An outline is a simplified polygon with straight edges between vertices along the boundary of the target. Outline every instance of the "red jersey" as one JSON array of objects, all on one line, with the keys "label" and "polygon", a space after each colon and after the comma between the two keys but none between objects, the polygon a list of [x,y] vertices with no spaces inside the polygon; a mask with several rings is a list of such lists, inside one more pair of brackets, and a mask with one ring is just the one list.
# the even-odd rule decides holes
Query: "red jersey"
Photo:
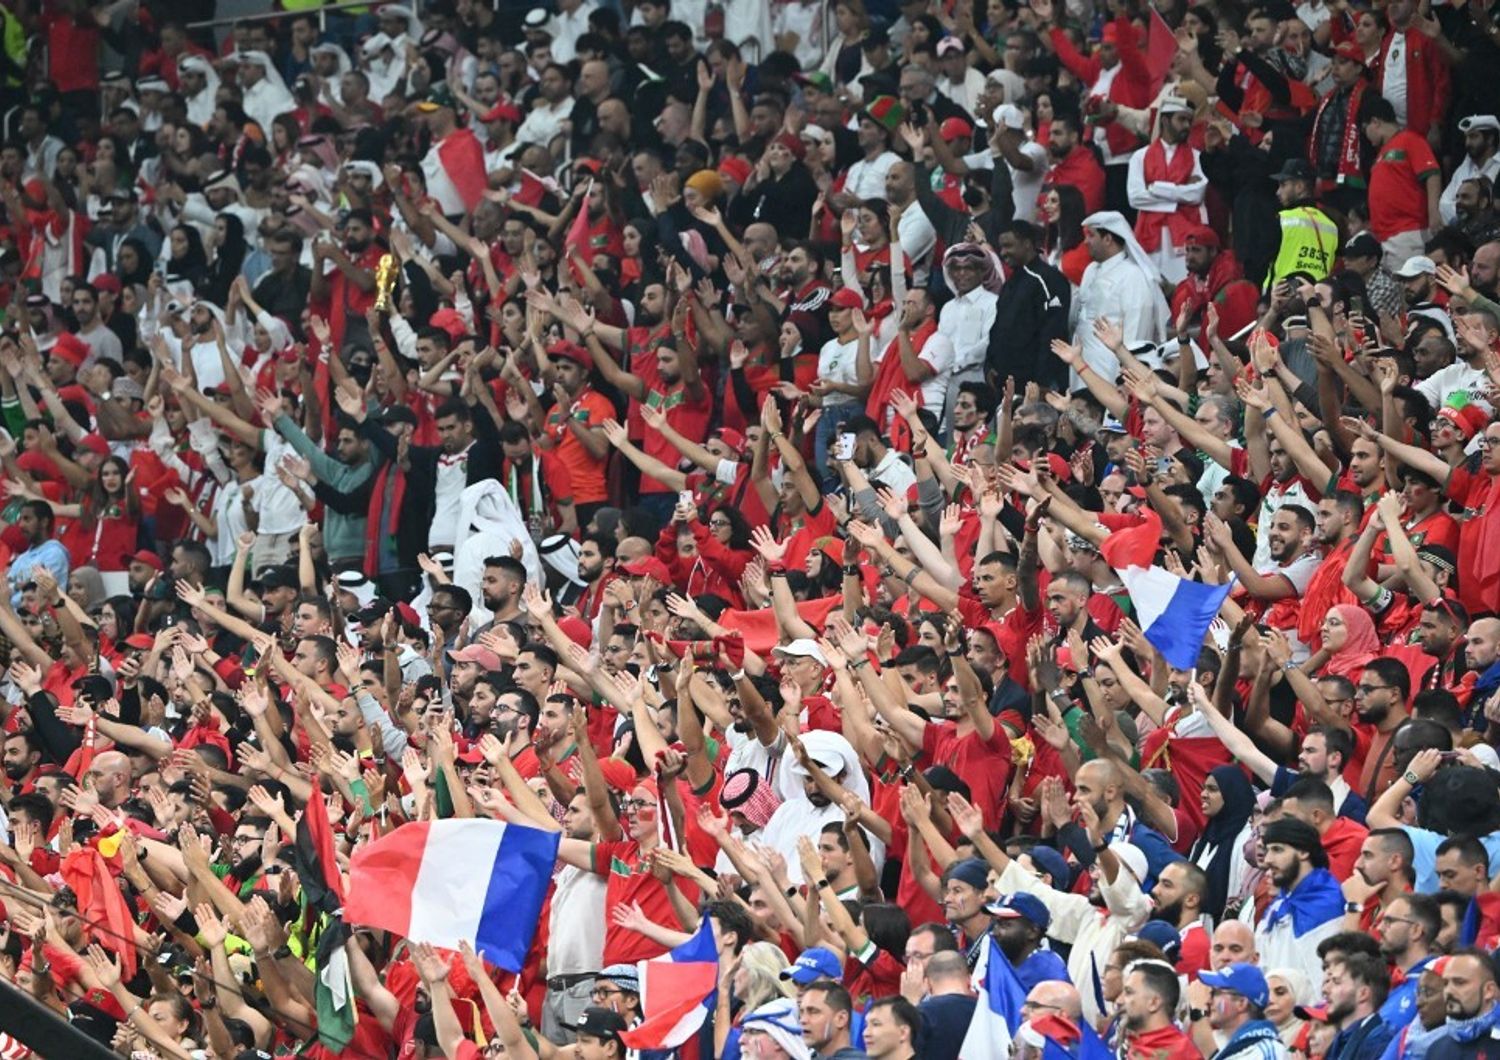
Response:
[{"label": "red jersey", "polygon": [[1371,171],[1368,197],[1371,227],[1377,238],[1383,241],[1403,232],[1422,231],[1429,226],[1425,182],[1428,177],[1440,173],[1440,167],[1426,139],[1409,130],[1402,130],[1380,148]]}]

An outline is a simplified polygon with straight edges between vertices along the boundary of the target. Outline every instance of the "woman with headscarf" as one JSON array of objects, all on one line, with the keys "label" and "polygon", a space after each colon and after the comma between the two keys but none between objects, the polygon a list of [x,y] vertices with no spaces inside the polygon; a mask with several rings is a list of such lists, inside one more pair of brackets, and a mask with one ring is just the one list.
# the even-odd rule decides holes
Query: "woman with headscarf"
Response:
[{"label": "woman with headscarf", "polygon": [[1265,1018],[1274,1024],[1283,1043],[1290,1049],[1295,1045],[1306,1021],[1296,1015],[1296,1007],[1316,1004],[1319,1000],[1307,975],[1300,970],[1292,968],[1275,968],[1266,971],[1269,1001],[1265,1009]]},{"label": "woman with headscarf", "polygon": [[1203,786],[1200,796],[1205,822],[1203,831],[1189,853],[1189,860],[1203,869],[1208,879],[1201,909],[1216,920],[1222,917],[1226,903],[1242,894],[1242,883],[1247,866],[1244,850],[1255,802],[1254,792],[1243,770],[1236,764],[1220,766],[1211,771]]},{"label": "woman with headscarf", "polygon": [[124,239],[116,251],[114,272],[119,278],[123,286],[143,285],[147,284],[152,273],[152,254],[150,248],[139,238],[129,237]]},{"label": "woman with headscarf", "polygon": [[166,270],[168,277],[190,282],[196,292],[200,290],[207,276],[208,262],[201,235],[193,225],[179,224],[172,229],[164,246],[166,257]]},{"label": "woman with headscarf", "polygon": [[1380,655],[1381,645],[1373,620],[1364,608],[1351,604],[1338,604],[1328,611],[1321,625],[1321,646],[1309,659],[1304,668],[1307,673],[1319,673],[1323,676],[1341,676],[1357,684],[1361,673],[1369,662]]},{"label": "woman with headscarf", "polygon": [[214,219],[216,242],[214,259],[207,269],[203,285],[198,290],[206,300],[222,305],[228,303],[230,290],[235,280],[240,274],[249,248],[246,240],[244,224],[240,217],[232,213],[222,212]]}]

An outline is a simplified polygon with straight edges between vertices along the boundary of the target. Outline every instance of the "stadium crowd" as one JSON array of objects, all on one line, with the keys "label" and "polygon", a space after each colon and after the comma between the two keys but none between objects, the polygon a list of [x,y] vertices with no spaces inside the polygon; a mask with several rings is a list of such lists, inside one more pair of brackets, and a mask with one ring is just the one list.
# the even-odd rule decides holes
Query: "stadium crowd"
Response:
[{"label": "stadium crowd", "polygon": [[[0,5],[0,571],[0,767],[0,1058],[68,1060],[96,1047],[134,1058],[630,1058],[1146,1060],[1494,1060],[1500,1050],[1500,527],[1500,36],[1490,0],[660,0],[316,5],[216,25],[213,2],[9,0]],[[353,893],[370,847],[472,817],[558,835],[541,915],[505,926],[523,942],[511,961],[473,937],[441,949],[475,899],[500,918],[514,893],[479,857],[428,868],[453,886],[434,908],[395,888]],[[678,997],[654,983],[705,937],[717,955],[713,991]],[[1011,978],[1025,997],[1004,1033],[979,1032]],[[410,905],[410,937],[343,911]],[[657,1026],[683,1000],[682,1030]]]}]

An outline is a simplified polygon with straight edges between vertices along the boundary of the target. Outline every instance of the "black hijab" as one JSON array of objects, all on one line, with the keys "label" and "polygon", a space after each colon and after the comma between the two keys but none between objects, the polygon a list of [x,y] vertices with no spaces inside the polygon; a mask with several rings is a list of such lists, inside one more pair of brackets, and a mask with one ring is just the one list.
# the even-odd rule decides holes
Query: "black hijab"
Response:
[{"label": "black hijab", "polygon": [[1189,860],[1199,864],[1202,853],[1212,849],[1211,859],[1203,868],[1209,880],[1201,909],[1216,920],[1221,919],[1228,894],[1230,867],[1233,861],[1235,843],[1252,815],[1256,804],[1254,792],[1241,767],[1231,764],[1215,768],[1210,775],[1216,782],[1224,802],[1218,813],[1207,820],[1203,831],[1189,853]]}]

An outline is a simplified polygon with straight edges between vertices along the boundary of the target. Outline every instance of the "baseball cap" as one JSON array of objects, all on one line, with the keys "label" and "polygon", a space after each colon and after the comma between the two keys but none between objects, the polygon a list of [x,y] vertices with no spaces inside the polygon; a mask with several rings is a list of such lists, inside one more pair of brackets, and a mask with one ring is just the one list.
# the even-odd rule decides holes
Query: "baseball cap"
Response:
[{"label": "baseball cap", "polygon": [[624,1018],[610,1009],[598,1006],[589,1006],[579,1017],[575,1026],[578,1033],[597,1038],[617,1040],[629,1028]]},{"label": "baseball cap", "polygon": [[1146,922],[1136,933],[1135,937],[1158,946],[1169,958],[1175,958],[1181,946],[1181,936],[1177,929],[1166,920],[1154,919]]},{"label": "baseball cap", "polygon": [[1329,1022],[1328,1015],[1328,1009],[1326,1005],[1307,1006],[1299,1005],[1294,1007],[1294,1014],[1300,1019],[1324,1023]]},{"label": "baseball cap", "polygon": [[822,947],[816,947],[803,951],[792,965],[780,972],[780,979],[790,980],[798,985],[805,985],[821,978],[841,979],[843,974],[842,964],[837,956],[829,949]]},{"label": "baseball cap", "polygon": [[1018,892],[1003,897],[986,905],[986,911],[1001,919],[1009,919],[1024,918],[1045,932],[1050,925],[1050,913],[1045,904],[1033,894]]},{"label": "baseball cap", "polygon": [[472,644],[457,651],[448,651],[447,655],[455,663],[474,663],[491,672],[498,671],[502,665],[500,657],[490,649]]},{"label": "baseball cap", "polygon": [[521,111],[512,103],[503,100],[498,102],[488,111],[479,117],[481,122],[502,121],[508,121],[518,126],[524,120]]},{"label": "baseball cap", "polygon": [[864,300],[858,292],[848,287],[841,287],[829,298],[829,304],[835,307],[847,309],[864,309]]},{"label": "baseball cap", "polygon": [[417,105],[417,109],[425,113],[430,113],[444,107],[457,109],[451,90],[445,82],[441,82],[432,86],[425,97]]},{"label": "baseball cap", "polygon": [[150,550],[142,549],[132,553],[127,553],[122,557],[125,563],[140,563],[150,567],[159,573],[164,571],[164,566],[160,557]]},{"label": "baseball cap", "polygon": [[1339,43],[1334,50],[1334,57],[1358,63],[1362,67],[1366,66],[1363,50],[1358,43],[1352,40],[1346,40]]},{"label": "baseball cap", "polygon": [[1365,231],[1353,235],[1346,242],[1343,249],[1345,257],[1380,258],[1383,252],[1380,242],[1372,233]]},{"label": "baseball cap", "polygon": [[773,650],[773,654],[786,658],[795,657],[811,657],[823,665],[827,665],[827,660],[818,644],[810,638],[798,638],[783,646],[778,645]]},{"label": "baseball cap", "polygon": [[1259,1007],[1264,1008],[1268,1002],[1269,994],[1267,982],[1263,973],[1257,966],[1246,963],[1234,963],[1217,972],[1207,971],[1200,973],[1199,980],[1210,988],[1237,993]]},{"label": "baseball cap", "polygon": [[1301,180],[1312,181],[1316,178],[1309,161],[1298,158],[1288,158],[1276,173],[1272,174],[1271,179],[1279,183],[1292,180]]},{"label": "baseball cap", "polygon": [[946,143],[961,137],[972,136],[973,129],[969,122],[960,117],[954,116],[943,120],[939,126],[939,134]]},{"label": "baseball cap", "polygon": [[262,572],[260,576],[261,585],[263,590],[290,588],[296,589],[300,587],[300,580],[296,571],[284,566],[273,566]]},{"label": "baseball cap", "polygon": [[622,565],[620,569],[629,576],[636,577],[651,577],[664,586],[673,584],[674,580],[663,562],[653,556],[646,556]]},{"label": "baseball cap", "polygon": [[964,50],[964,44],[962,40],[955,36],[947,36],[938,41],[936,48],[936,53],[939,57],[956,52],[962,53]]},{"label": "baseball cap", "polygon": [[1393,274],[1397,277],[1403,279],[1410,279],[1422,275],[1435,275],[1436,269],[1436,264],[1431,258],[1425,255],[1416,255],[1406,259],[1402,266]]}]

